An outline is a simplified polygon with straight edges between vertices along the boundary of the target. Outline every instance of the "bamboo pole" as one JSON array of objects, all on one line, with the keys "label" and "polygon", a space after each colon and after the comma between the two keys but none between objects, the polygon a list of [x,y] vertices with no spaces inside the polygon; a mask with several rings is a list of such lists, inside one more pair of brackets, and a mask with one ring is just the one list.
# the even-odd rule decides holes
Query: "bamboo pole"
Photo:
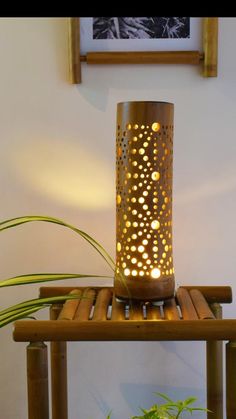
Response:
[{"label": "bamboo pole", "polygon": [[203,77],[217,77],[217,72],[218,50],[218,17],[205,17],[203,20],[203,50],[204,54],[203,67]]},{"label": "bamboo pole", "polygon": [[28,397],[28,419],[49,419],[49,409],[48,386],[48,369],[47,350],[47,346],[42,342],[36,342],[30,343],[27,347],[27,375]]},{"label": "bamboo pole", "polygon": [[84,321],[89,319],[90,313],[95,299],[96,293],[94,289],[90,288],[85,288],[81,298],[81,301],[78,307],[74,317],[74,320],[78,321]]},{"label": "bamboo pole", "polygon": [[180,319],[176,303],[174,298],[171,299],[167,300],[166,300],[164,304],[164,318],[167,320],[180,320]]},{"label": "bamboo pole", "polygon": [[199,290],[203,295],[206,299],[208,303],[232,303],[232,288],[229,286],[197,286],[193,285],[195,286],[184,286],[179,288],[184,288],[189,291],[193,289]]},{"label": "bamboo pole", "polygon": [[81,297],[82,291],[78,289],[74,289],[68,294],[73,295],[77,295],[78,297],[78,299],[68,300],[64,303],[63,307],[58,317],[58,320],[71,320],[74,318],[75,314],[81,300]]},{"label": "bamboo pole", "polygon": [[132,301],[129,305],[129,320],[143,320],[144,316],[143,315],[143,303],[141,302],[137,302]]},{"label": "bamboo pole", "polygon": [[162,316],[160,306],[156,306],[151,303],[147,304],[146,305],[146,314],[147,320],[161,320],[162,318]]},{"label": "bamboo pole", "polygon": [[125,320],[125,303],[117,300],[115,296],[115,294],[113,294],[112,303],[112,311],[111,320],[117,321],[118,320]]},{"label": "bamboo pole", "polygon": [[15,322],[15,328],[13,335],[15,341],[37,341],[41,340],[48,341],[102,341],[151,340],[158,341],[165,340],[169,341],[174,340],[204,340],[236,340],[236,319],[222,319],[210,320],[167,320],[155,321],[151,320],[133,321],[119,321],[113,322],[109,320],[105,321],[62,321],[53,321],[37,320],[37,322],[31,322],[23,320]]},{"label": "bamboo pole", "polygon": [[181,309],[182,315],[184,320],[193,320],[198,319],[198,317],[194,306],[188,291],[185,288],[181,287],[180,287],[177,292],[177,298],[179,305]]},{"label": "bamboo pole", "polygon": [[207,302],[202,294],[199,290],[194,289],[189,292],[195,308],[197,312],[198,316],[201,320],[208,319],[214,319],[215,317],[210,308]]},{"label": "bamboo pole", "polygon": [[[223,346],[222,341],[206,341],[206,360],[207,382],[207,408],[214,413],[214,417],[209,411],[207,414],[208,419],[212,419],[213,416],[215,419],[223,419],[223,352]],[[222,307],[218,304],[211,304],[211,309],[217,319],[222,319]]]},{"label": "bamboo pole", "polygon": [[236,390],[236,341],[231,341],[226,344],[226,403],[227,419],[235,419],[236,417],[236,396],[235,398]]},{"label": "bamboo pole", "polygon": [[[51,386],[52,408],[52,419],[68,419],[68,411],[67,388],[67,346],[66,342],[51,342]],[[50,310],[50,320],[56,320],[60,314],[61,310],[61,307],[57,305],[53,305]]]},{"label": "bamboo pole", "polygon": [[199,65],[201,58],[201,54],[197,51],[127,51],[125,52],[88,52],[86,55],[86,62],[91,65],[98,64],[186,64]]},{"label": "bamboo pole", "polygon": [[99,321],[103,321],[107,319],[107,315],[109,303],[111,302],[112,294],[110,289],[108,288],[103,288],[103,289],[99,291],[96,300],[94,310],[93,319],[91,320]]},{"label": "bamboo pole", "polygon": [[81,73],[80,50],[80,22],[78,17],[71,17],[73,18],[69,18],[69,67],[71,82],[73,84],[80,84],[81,82]]}]

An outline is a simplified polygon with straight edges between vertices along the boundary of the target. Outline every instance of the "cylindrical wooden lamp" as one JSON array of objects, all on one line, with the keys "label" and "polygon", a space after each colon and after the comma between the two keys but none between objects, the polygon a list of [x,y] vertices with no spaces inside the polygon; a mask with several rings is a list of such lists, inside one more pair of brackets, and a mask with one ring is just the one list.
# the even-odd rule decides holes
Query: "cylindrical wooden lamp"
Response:
[{"label": "cylindrical wooden lamp", "polygon": [[116,171],[116,208],[117,212],[116,225],[116,259],[115,292],[116,297],[122,299],[135,299],[145,301],[159,301],[170,298],[174,295],[175,288],[172,249],[172,192],[173,132],[173,113],[174,107],[172,103],[162,102],[147,102],[126,102],[118,104],[117,113]]}]

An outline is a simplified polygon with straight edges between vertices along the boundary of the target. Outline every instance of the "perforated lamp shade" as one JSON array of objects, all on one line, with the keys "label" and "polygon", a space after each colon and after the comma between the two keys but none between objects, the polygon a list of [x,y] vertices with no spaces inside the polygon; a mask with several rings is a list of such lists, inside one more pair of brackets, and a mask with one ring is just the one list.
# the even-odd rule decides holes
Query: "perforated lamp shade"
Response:
[{"label": "perforated lamp shade", "polygon": [[118,104],[117,111],[116,169],[116,259],[115,292],[116,297],[123,299],[136,299],[146,301],[154,300],[158,301],[172,297],[174,293],[174,272],[172,250],[172,179],[173,145],[173,104],[164,102],[126,102]]}]

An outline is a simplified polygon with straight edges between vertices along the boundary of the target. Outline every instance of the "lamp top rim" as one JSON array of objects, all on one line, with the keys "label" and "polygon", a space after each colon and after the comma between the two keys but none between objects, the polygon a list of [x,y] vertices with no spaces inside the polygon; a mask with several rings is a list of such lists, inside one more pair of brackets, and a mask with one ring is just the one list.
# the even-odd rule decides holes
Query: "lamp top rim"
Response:
[{"label": "lamp top rim", "polygon": [[165,101],[125,101],[121,102],[119,102],[118,101],[117,106],[119,105],[138,104],[164,104],[174,106],[174,103]]}]

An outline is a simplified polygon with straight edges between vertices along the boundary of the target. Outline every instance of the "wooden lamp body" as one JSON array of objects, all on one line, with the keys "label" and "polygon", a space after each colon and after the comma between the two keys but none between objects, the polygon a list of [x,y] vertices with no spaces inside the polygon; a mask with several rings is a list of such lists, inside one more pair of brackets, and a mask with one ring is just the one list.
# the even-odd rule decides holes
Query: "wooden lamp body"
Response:
[{"label": "wooden lamp body", "polygon": [[115,296],[119,299],[134,299],[144,301],[159,301],[170,298],[174,295],[175,288],[172,249],[172,178],[173,156],[173,104],[164,102],[127,102],[118,104],[117,113],[116,171],[116,248]]}]

